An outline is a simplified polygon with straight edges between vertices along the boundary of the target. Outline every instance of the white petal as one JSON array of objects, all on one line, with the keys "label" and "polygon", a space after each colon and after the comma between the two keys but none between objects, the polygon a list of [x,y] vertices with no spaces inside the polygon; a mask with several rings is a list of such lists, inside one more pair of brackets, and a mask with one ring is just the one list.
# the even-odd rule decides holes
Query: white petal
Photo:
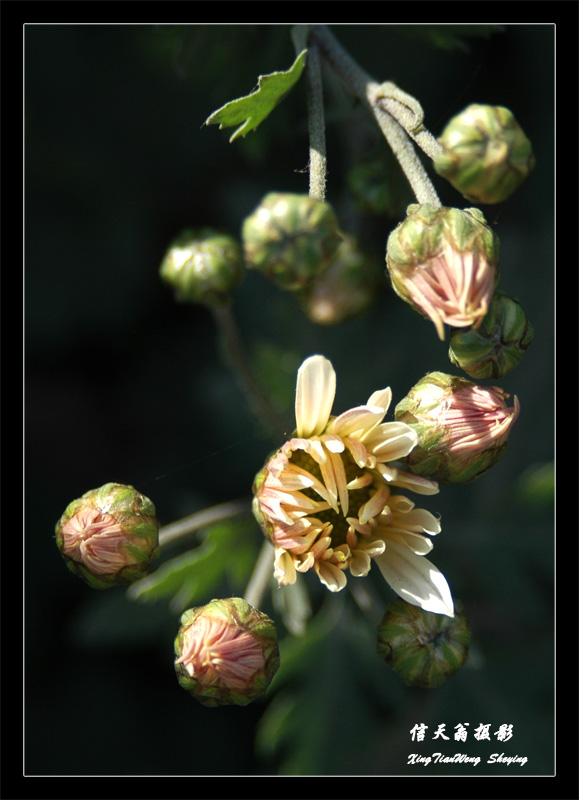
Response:
[{"label": "white petal", "polygon": [[389,544],[396,543],[406,547],[417,555],[422,556],[426,555],[432,550],[434,545],[431,540],[426,537],[419,534],[397,529],[393,530],[389,528],[385,537]]},{"label": "white petal", "polygon": [[368,472],[364,472],[364,473],[357,477],[351,480],[347,485],[347,489],[351,491],[359,489],[364,488],[372,483],[373,479],[372,474]]},{"label": "white petal", "polygon": [[371,466],[371,467],[375,466],[375,459],[373,459],[373,464],[369,464],[369,455],[364,445],[355,438],[346,438],[345,443],[354,460],[358,465],[360,467]]},{"label": "white petal", "polygon": [[451,592],[446,580],[442,574],[432,563],[422,556],[416,555],[403,546],[393,543],[388,543],[385,552],[375,559],[385,579],[394,591],[406,601],[427,611],[454,617],[454,607]]},{"label": "white petal", "polygon": [[285,550],[276,548],[275,551],[274,576],[280,587],[295,583],[297,577],[292,557]]},{"label": "white petal", "polygon": [[390,405],[392,398],[392,393],[390,387],[374,392],[369,399],[367,404],[370,406],[378,406],[382,408],[385,415]]},{"label": "white petal", "polygon": [[362,550],[353,550],[352,558],[349,567],[351,574],[356,577],[363,577],[367,575],[371,566],[371,561],[369,555]]},{"label": "white petal", "polygon": [[430,512],[424,509],[414,508],[406,514],[395,517],[393,524],[409,531],[427,533],[430,535],[435,535],[441,532],[441,528],[440,521]]},{"label": "white petal", "polygon": [[331,434],[323,434],[320,438],[326,448],[332,453],[342,453],[345,449],[345,445],[342,439],[338,436]]},{"label": "white petal", "polygon": [[404,423],[400,422],[390,422],[379,425],[372,433],[365,443],[368,449],[373,453],[378,456],[381,461],[395,461],[409,454],[414,448],[418,442],[418,437],[414,430]]},{"label": "white petal", "polygon": [[320,465],[323,484],[325,492],[323,496],[331,505],[335,512],[339,512],[338,499],[342,499],[345,493],[347,502],[347,497],[346,478],[342,460],[339,455],[330,454],[324,463]]},{"label": "white petal", "polygon": [[328,562],[322,561],[318,561],[316,564],[315,569],[321,582],[332,592],[337,592],[342,590],[347,584],[347,578],[343,571]]},{"label": "white petal", "polygon": [[349,410],[341,414],[332,423],[331,430],[339,436],[344,437],[352,436],[355,434],[359,437],[370,432],[382,421],[385,411],[379,406],[360,406]]},{"label": "white petal", "polygon": [[336,376],[330,361],[321,355],[315,355],[305,360],[298,370],[295,407],[297,435],[301,437],[308,437],[322,433],[328,422],[334,400],[336,388]]},{"label": "white petal", "polygon": [[384,508],[387,504],[390,494],[389,490],[385,486],[381,486],[375,494],[365,503],[358,509],[358,518],[361,524],[365,524],[371,519],[378,515]]},{"label": "white petal", "polygon": [[397,486],[411,490],[419,494],[426,495],[431,495],[439,493],[438,483],[434,481],[417,476],[407,472],[401,471],[394,467],[384,464],[378,464],[376,468],[387,482]]}]

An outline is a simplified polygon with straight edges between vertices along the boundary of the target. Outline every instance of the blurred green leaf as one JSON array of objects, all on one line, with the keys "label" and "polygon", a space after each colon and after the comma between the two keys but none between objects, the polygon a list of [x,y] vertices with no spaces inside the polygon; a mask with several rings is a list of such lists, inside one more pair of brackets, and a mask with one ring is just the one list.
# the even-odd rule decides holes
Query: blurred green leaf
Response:
[{"label": "blurred green leaf", "polygon": [[287,415],[289,425],[293,424],[296,374],[301,362],[301,355],[298,349],[283,347],[270,339],[257,341],[253,351],[253,357],[255,369],[268,393],[271,401],[280,412]]},{"label": "blurred green leaf", "polygon": [[[368,743],[377,730],[377,709],[385,703],[391,710],[406,696],[405,688],[395,680],[395,696],[385,699],[380,684],[391,685],[391,676],[385,664],[377,657],[375,631],[372,626],[354,616],[346,597],[332,596],[312,621],[303,637],[288,637],[280,643],[281,666],[269,690],[275,695],[262,716],[256,734],[256,751],[261,758],[278,761],[277,773],[281,775],[348,774],[360,763],[368,749]],[[352,737],[352,731],[364,732],[364,736]],[[370,695],[374,702],[367,702]]]},{"label": "blurred green leaf", "polygon": [[[488,38],[494,34],[504,32],[504,26],[495,24],[453,25],[447,25],[443,25],[413,26],[399,26],[407,35],[424,41],[439,49],[449,52],[461,51],[465,53],[471,52],[467,39],[475,38]],[[456,35],[458,30],[461,35]]]},{"label": "blurred green leaf", "polygon": [[258,88],[249,95],[229,102],[211,114],[206,121],[205,125],[219,124],[220,129],[239,125],[230,138],[230,143],[239,136],[245,136],[250,131],[256,129],[259,125],[281,101],[299,79],[303,71],[305,65],[307,50],[303,50],[298,56],[288,71],[284,72],[276,72],[263,76],[258,76]]},{"label": "blurred green leaf", "polygon": [[516,487],[516,495],[518,500],[525,505],[530,505],[535,508],[551,506],[554,502],[555,482],[555,478],[554,461],[541,464],[535,464],[528,467],[519,478]]},{"label": "blurred green leaf", "polygon": [[209,530],[203,542],[195,548],[167,561],[154,572],[132,585],[127,591],[128,599],[146,602],[156,602],[170,597],[170,610],[178,613],[197,603],[208,602],[219,584],[227,578],[236,585],[242,585],[249,575],[257,554],[256,526],[253,520],[237,519],[213,525]]}]

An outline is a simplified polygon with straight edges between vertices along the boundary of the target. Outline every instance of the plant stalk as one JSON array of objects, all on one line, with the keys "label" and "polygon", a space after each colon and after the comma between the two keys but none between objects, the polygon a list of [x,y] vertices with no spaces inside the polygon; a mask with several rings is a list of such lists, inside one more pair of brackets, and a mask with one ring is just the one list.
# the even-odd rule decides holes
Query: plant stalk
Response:
[{"label": "plant stalk", "polygon": [[254,373],[240,336],[236,320],[230,304],[224,303],[211,308],[215,320],[222,334],[228,358],[238,377],[250,403],[260,418],[265,420],[273,435],[279,439],[285,439],[287,425],[271,404],[267,396],[263,391]]},{"label": "plant stalk", "polygon": [[[416,153],[412,142],[407,132],[393,113],[399,114],[399,109],[395,113],[395,106],[399,101],[389,98],[382,85],[373,80],[371,76],[363,70],[337,40],[325,25],[312,26],[311,37],[318,44],[321,54],[340,77],[353,94],[361,100],[369,108],[397,159],[409,182],[418,202],[441,206],[437,193]],[[431,143],[429,136],[419,139]],[[414,135],[415,139],[421,133],[416,131]],[[402,104],[403,108],[403,117],[406,104]]]},{"label": "plant stalk", "polygon": [[216,505],[196,512],[172,523],[161,527],[159,534],[159,546],[163,549],[175,545],[185,538],[205,527],[238,516],[251,513],[251,501],[247,499],[240,499]]}]

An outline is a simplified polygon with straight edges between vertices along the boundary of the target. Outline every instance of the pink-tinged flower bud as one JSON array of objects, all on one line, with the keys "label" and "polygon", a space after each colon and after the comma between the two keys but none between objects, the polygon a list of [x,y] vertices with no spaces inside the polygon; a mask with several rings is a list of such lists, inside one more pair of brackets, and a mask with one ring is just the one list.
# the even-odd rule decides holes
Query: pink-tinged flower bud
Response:
[{"label": "pink-tinged flower bud", "polygon": [[418,446],[404,459],[412,472],[418,475],[431,478],[443,483],[463,483],[475,480],[503,457],[511,430],[519,414],[519,402],[515,396],[513,407],[507,407],[508,394],[497,387],[483,387],[464,379],[438,372],[428,374],[413,387],[405,398],[396,406],[395,418],[409,425],[418,436]]},{"label": "pink-tinged flower bud", "polygon": [[359,250],[353,237],[346,234],[336,254],[324,272],[303,290],[299,297],[299,301],[307,317],[313,322],[320,325],[334,325],[355,317],[364,312],[374,299],[381,276],[381,269],[376,261],[371,259]]},{"label": "pink-tinged flower bud", "polygon": [[82,578],[93,588],[104,589],[121,584],[129,584],[143,577],[147,572],[158,551],[158,538],[159,526],[154,505],[149,499],[130,486],[114,483],[108,483],[98,489],[87,492],[80,498],[70,503],[56,526],[56,543],[69,569]]},{"label": "pink-tinged flower bud", "polygon": [[266,615],[239,598],[215,599],[206,605],[188,610],[181,616],[181,624],[175,643],[176,662],[175,667],[179,684],[202,704],[211,707],[227,705],[247,705],[265,693],[279,666],[279,654],[276,630],[272,620]]},{"label": "pink-tinged flower bud", "polygon": [[456,208],[443,208],[428,204],[413,204],[407,208],[407,217],[388,237],[386,261],[393,288],[397,294],[417,311],[434,323],[440,339],[444,339],[444,324],[460,328],[471,326],[478,327],[487,313],[498,277],[499,240],[487,224],[482,212],[475,208],[460,210]]},{"label": "pink-tinged flower bud", "polygon": [[411,604],[399,597],[390,603],[378,628],[377,652],[394,670],[406,684],[423,688],[437,688],[461,668],[468,656],[471,634],[470,627],[460,602],[455,599],[453,617],[433,613]]}]

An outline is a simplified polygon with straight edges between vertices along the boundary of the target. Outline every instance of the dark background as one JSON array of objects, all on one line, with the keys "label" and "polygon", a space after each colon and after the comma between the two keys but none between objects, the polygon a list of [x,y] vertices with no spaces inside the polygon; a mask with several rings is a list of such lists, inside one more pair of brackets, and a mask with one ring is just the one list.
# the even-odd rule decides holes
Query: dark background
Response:
[{"label": "dark background", "polygon": [[[25,34],[25,425],[25,774],[34,775],[418,774],[423,768],[405,766],[409,752],[436,752],[439,742],[412,743],[408,732],[415,723],[456,725],[514,724],[514,739],[503,745],[470,742],[449,748],[474,756],[497,751],[529,758],[526,767],[496,767],[489,774],[546,775],[554,771],[553,710],[553,508],[548,469],[553,460],[554,282],[554,27],[549,25],[510,25],[489,37],[461,38],[466,47],[435,46],[431,27],[337,26],[335,33],[364,68],[378,80],[392,80],[423,102],[426,126],[437,136],[451,116],[473,101],[510,106],[534,146],[537,168],[524,186],[503,205],[482,208],[501,241],[501,288],[519,299],[535,329],[535,339],[521,365],[499,382],[502,388],[520,398],[521,412],[503,461],[473,485],[445,487],[423,506],[442,515],[443,528],[432,557],[464,604],[474,632],[469,665],[438,691],[408,690],[386,671],[377,690],[383,666],[370,654],[360,716],[351,718],[343,695],[354,681],[337,633],[322,691],[314,691],[280,749],[268,754],[254,739],[270,699],[245,708],[204,709],[181,690],[174,677],[172,646],[179,619],[162,604],[146,607],[127,602],[122,589],[94,593],[67,571],[54,545],[54,525],[71,500],[109,480],[132,484],[155,502],[161,523],[249,493],[253,476],[275,444],[251,414],[240,388],[225,365],[213,320],[205,308],[178,306],[157,275],[167,244],[184,226],[215,225],[238,237],[242,222],[267,191],[307,192],[307,138],[304,85],[302,81],[255,133],[229,144],[230,132],[202,126],[209,115],[226,102],[253,90],[258,75],[289,68],[295,56],[287,26],[26,25]],[[319,351],[331,359],[338,375],[337,412],[364,402],[376,388],[391,385],[395,404],[427,370],[455,371],[432,326],[397,299],[386,283],[365,316],[328,329],[310,324],[294,301],[256,274],[248,274],[234,294],[234,305],[247,346],[291,428],[295,369],[306,355]],[[386,236],[400,219],[356,214],[344,177],[358,148],[380,144],[364,113],[331,81],[326,86],[329,167],[328,194],[345,228],[359,234],[366,250],[382,261]],[[300,748],[310,724],[328,721],[307,757]],[[446,205],[469,206],[452,188],[433,176]],[[437,774],[473,774],[473,768],[446,767]]]}]

